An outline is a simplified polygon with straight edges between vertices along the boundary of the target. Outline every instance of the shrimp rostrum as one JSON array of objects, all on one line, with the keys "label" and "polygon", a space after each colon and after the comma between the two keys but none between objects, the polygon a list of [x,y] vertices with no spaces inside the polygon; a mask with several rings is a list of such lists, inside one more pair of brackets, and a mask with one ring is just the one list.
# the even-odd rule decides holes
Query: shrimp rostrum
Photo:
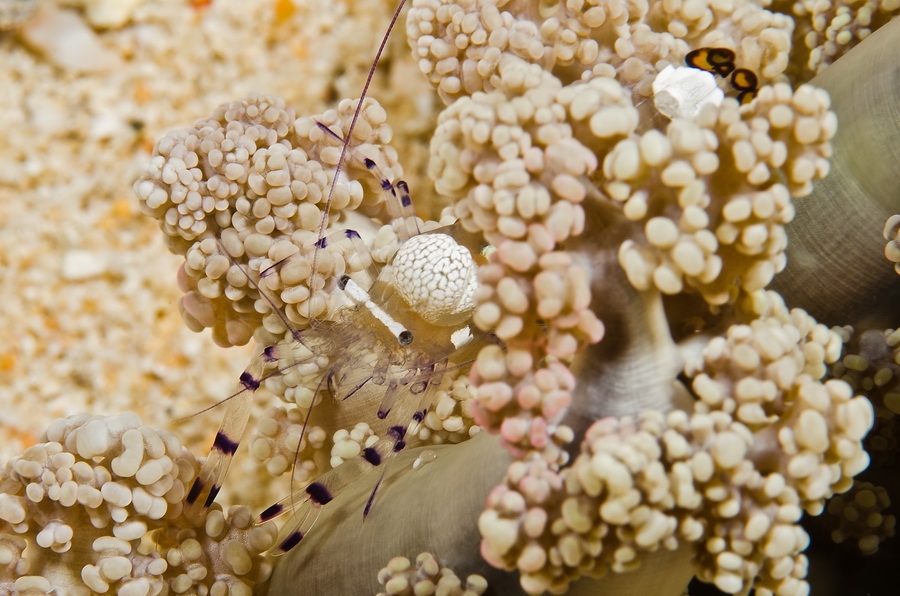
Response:
[{"label": "shrimp rostrum", "polygon": [[[224,404],[225,415],[209,455],[185,503],[199,519],[215,499],[243,436],[257,390],[264,385],[283,400],[260,424],[251,449],[273,474],[292,469],[292,493],[261,514],[262,521],[296,509],[277,547],[282,552],[294,546],[315,521],[317,510],[363,470],[385,465],[413,439],[430,435],[425,420],[440,399],[452,409],[453,384],[465,383],[466,369],[485,338],[469,324],[477,281],[476,255],[456,241],[456,227],[424,222],[415,216],[406,184],[394,181],[400,174],[383,109],[373,100],[347,101],[317,117],[296,119],[280,100],[266,96],[254,96],[224,105],[189,129],[171,132],[158,143],[153,160],[135,187],[144,211],[158,218],[172,250],[186,256],[178,278],[185,293],[179,305],[185,320],[195,330],[210,327],[218,344],[244,344],[253,336],[262,347]],[[354,436],[357,448],[342,448],[327,455],[329,443]],[[450,433],[465,439],[466,424],[455,424]],[[363,514],[368,514],[375,498],[374,491]],[[380,229],[369,222],[384,221]]]}]

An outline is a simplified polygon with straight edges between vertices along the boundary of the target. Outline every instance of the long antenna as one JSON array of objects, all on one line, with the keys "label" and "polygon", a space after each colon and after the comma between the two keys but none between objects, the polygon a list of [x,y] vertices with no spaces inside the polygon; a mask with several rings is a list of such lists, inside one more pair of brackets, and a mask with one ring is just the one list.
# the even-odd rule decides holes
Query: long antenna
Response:
[{"label": "long antenna", "polygon": [[[344,136],[345,138],[335,170],[335,175],[330,187],[324,207],[323,214],[318,231],[318,243],[322,240],[329,216],[334,191],[339,178],[339,174],[344,163],[351,137],[359,116],[362,110],[367,93],[391,33],[400,16],[407,0],[401,0],[398,5],[384,34],[368,74],[348,129]],[[319,248],[318,245],[313,256],[311,276],[316,274]],[[313,287],[310,287],[310,309],[313,305],[312,298]],[[308,318],[312,319],[311,312],[307,312]]]}]

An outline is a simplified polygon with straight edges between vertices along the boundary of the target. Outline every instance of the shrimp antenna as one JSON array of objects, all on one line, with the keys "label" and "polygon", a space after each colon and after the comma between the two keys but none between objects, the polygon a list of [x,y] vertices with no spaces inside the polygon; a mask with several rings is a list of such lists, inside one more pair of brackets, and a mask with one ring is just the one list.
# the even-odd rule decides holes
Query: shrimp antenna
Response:
[{"label": "shrimp antenna", "polygon": [[[384,34],[374,59],[373,64],[369,71],[344,140],[335,169],[335,176],[330,186],[323,210],[323,215],[319,225],[318,236],[320,240],[324,237],[324,232],[327,224],[333,197],[339,175],[346,158],[348,146],[354,129],[361,111],[376,70],[393,29],[407,1],[401,0],[398,5]],[[312,269],[312,275],[317,271],[318,249],[316,249],[313,256]]]}]

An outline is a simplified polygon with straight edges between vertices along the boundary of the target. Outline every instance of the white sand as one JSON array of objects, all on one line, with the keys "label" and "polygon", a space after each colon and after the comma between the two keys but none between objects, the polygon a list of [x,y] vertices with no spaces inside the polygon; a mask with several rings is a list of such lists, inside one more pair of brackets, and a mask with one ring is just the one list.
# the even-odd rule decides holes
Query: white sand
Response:
[{"label": "white sand", "polygon": [[[176,305],[180,294],[174,282],[179,258],[167,253],[154,222],[139,213],[131,188],[155,141],[170,128],[182,126],[210,113],[215,106],[254,91],[279,93],[299,113],[319,112],[328,100],[357,94],[392,9],[392,0],[217,0],[206,6],[199,0],[49,2],[51,14],[35,13],[20,29],[0,33],[0,458],[5,459],[36,441],[51,419],[83,412],[108,413],[135,410],[148,423],[165,427],[230,395],[240,372],[249,360],[249,348],[220,350],[203,334],[194,334],[183,327]],[[184,442],[203,455],[221,419],[221,410],[202,414],[175,428]],[[407,96],[407,110],[418,109],[417,117],[389,118],[400,136],[417,134],[433,108],[428,103],[412,106],[410,89],[398,88],[396,97]],[[393,60],[393,85],[398,78],[419,83],[409,66]],[[392,48],[403,50],[402,22]],[[62,40],[76,30],[80,41]],[[22,0],[0,0],[1,4],[23,3]]]}]

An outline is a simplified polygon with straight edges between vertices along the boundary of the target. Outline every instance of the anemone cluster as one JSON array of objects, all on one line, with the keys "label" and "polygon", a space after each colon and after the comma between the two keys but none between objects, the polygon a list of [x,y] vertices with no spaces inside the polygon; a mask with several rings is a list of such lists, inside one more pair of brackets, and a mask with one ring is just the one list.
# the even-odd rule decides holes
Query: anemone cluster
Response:
[{"label": "anemone cluster", "polygon": [[71,594],[110,593],[138,596],[170,592],[250,595],[252,586],[268,576],[272,568],[261,555],[274,542],[274,527],[252,527],[252,515],[247,507],[235,506],[226,513],[219,507],[210,509],[201,525],[195,525],[183,515],[185,495],[200,466],[172,432],[145,426],[135,414],[123,414],[113,417],[81,415],[55,421],[38,443],[10,460],[0,472],[0,539],[3,567],[1,589],[9,593],[46,593],[66,588]]},{"label": "anemone cluster", "polygon": [[404,557],[395,557],[378,573],[378,582],[384,586],[384,591],[379,591],[376,596],[387,596],[391,595],[402,596],[429,596],[433,594],[448,596],[479,596],[485,592],[487,584],[483,577],[475,575],[468,576],[464,584],[451,569],[440,566],[431,554],[426,552],[419,555],[416,559],[414,568],[409,560]]},{"label": "anemone cluster", "polygon": [[[419,222],[425,230],[456,220],[486,257],[479,267],[470,324],[497,339],[475,349],[463,367],[445,376],[413,438],[432,450],[409,453],[386,483],[409,488],[380,495],[366,531],[384,532],[385,551],[346,531],[346,508],[372,505],[371,492],[348,490],[342,506],[326,507],[312,536],[270,571],[260,554],[275,542],[269,524],[251,528],[245,510],[225,518],[217,508],[178,553],[142,567],[112,547],[94,544],[115,561],[86,563],[80,575],[89,589],[140,580],[131,569],[146,569],[148,585],[177,571],[174,581],[206,581],[179,568],[187,559],[221,566],[228,587],[267,581],[262,588],[277,593],[326,581],[300,559],[320,557],[334,591],[400,594],[480,594],[518,572],[516,589],[528,594],[557,593],[632,572],[639,592],[665,553],[687,553],[680,569],[728,593],[803,595],[809,592],[808,537],[800,518],[829,510],[843,519],[831,535],[872,553],[894,530],[884,489],[852,484],[878,448],[895,452],[896,438],[866,444],[869,429],[896,413],[896,332],[875,332],[885,346],[860,339],[863,357],[841,352],[850,332],[831,329],[768,287],[774,278],[792,272],[786,253],[797,201],[816,201],[816,183],[829,175],[838,119],[828,94],[807,81],[900,9],[896,2],[826,3],[412,0],[405,30],[417,66],[445,105],[429,135],[428,169],[443,219]],[[274,95],[256,94],[221,105],[209,117],[163,136],[134,188],[143,212],[157,220],[170,250],[185,257],[179,276],[182,317],[193,330],[209,329],[222,346],[274,340],[301,365],[269,379],[266,386],[283,400],[257,421],[250,452],[275,476],[290,470],[295,483],[312,481],[375,445],[386,429],[376,415],[377,390],[328,407],[330,419],[307,425],[305,414],[318,398],[319,354],[357,345],[366,328],[341,327],[346,333],[298,343],[291,332],[327,320],[346,321],[336,277],[361,273],[369,266],[354,243],[320,244],[354,222],[374,260],[389,269],[402,236],[378,178],[398,179],[405,148],[393,147],[386,109],[373,99],[341,101],[336,109],[303,118]],[[26,479],[42,471],[26,457],[11,462],[0,508],[11,561],[26,543],[60,551],[75,538],[74,528],[40,510],[41,530],[24,521],[26,508],[105,505],[84,488],[84,503]],[[157,477],[182,468],[141,460],[122,473],[123,455],[69,445],[52,426],[37,460],[110,459],[109,478],[136,479],[133,495],[151,494],[167,506],[134,511],[161,550],[178,509],[195,460],[163,490]],[[702,74],[726,92],[687,111],[660,110],[658,77],[667,69],[682,73],[665,85],[666,102],[680,101],[699,76],[687,56],[711,48],[727,58]],[[475,493],[476,508],[444,523],[448,541],[408,526],[412,510],[440,513],[459,492]],[[497,441],[512,460],[503,475],[483,470],[477,456],[494,457]],[[886,258],[898,263],[896,216],[885,225]],[[338,571],[348,553],[373,569],[367,578]],[[449,452],[474,453],[469,475],[462,480]],[[109,443],[127,455],[137,425]],[[17,581],[31,582],[31,570],[16,568]],[[97,473],[84,480],[102,496]],[[682,594],[681,574],[666,593]],[[344,137],[351,148],[338,170]],[[423,466],[431,482],[415,481]]]},{"label": "anemone cluster", "polygon": [[[362,210],[364,195],[360,180],[375,186],[377,179],[359,174],[366,169],[358,160],[348,160],[346,173],[352,180],[349,186],[335,186],[337,192],[331,193],[340,148],[315,123],[328,125],[336,135],[344,135],[356,105],[345,101],[337,111],[297,120],[281,99],[265,96],[253,96],[220,107],[209,119],[197,121],[192,129],[173,130],[156,145],[156,155],[135,188],[143,212],[160,221],[169,249],[186,257],[179,282],[187,288],[179,306],[187,323],[196,330],[211,328],[216,341],[223,345],[244,345],[263,320],[254,303],[261,300],[258,290],[239,271],[242,264],[251,276],[293,255],[301,247],[314,244],[322,222],[326,200],[330,219],[340,220],[344,211]],[[336,309],[327,307],[324,291],[314,296],[311,291],[353,268],[342,260],[347,252],[317,254],[316,271],[312,272],[312,252],[304,258],[294,259],[289,267],[276,269],[265,279],[265,289],[278,300],[271,306],[284,311],[290,320],[300,325]],[[379,155],[382,143],[390,141],[390,128],[384,125],[385,111],[371,100],[362,112],[354,135],[369,140],[358,151],[363,155]]]}]

